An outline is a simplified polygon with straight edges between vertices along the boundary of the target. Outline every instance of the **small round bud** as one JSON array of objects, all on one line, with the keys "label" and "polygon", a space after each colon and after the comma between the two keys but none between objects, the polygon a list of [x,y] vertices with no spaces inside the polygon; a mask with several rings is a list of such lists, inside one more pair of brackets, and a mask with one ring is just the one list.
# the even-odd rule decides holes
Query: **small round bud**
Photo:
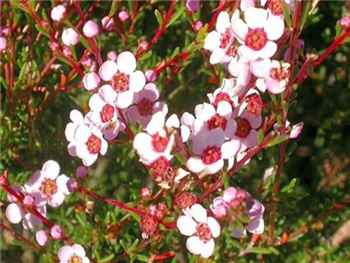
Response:
[{"label": "small round bud", "polygon": [[6,49],[7,43],[6,38],[5,37],[1,37],[0,35],[0,52],[1,52]]},{"label": "small round bud", "polygon": [[106,16],[101,20],[102,28],[107,31],[112,31],[114,27],[114,21],[112,17]]},{"label": "small round bud", "polygon": [[58,5],[53,8],[52,9],[50,15],[52,20],[57,22],[61,21],[64,16],[64,15],[66,11],[66,9],[64,5]]},{"label": "small round bud", "polygon": [[147,70],[145,73],[146,78],[148,82],[152,82],[156,80],[157,79],[157,75],[155,71],[153,70]]},{"label": "small round bud", "polygon": [[44,246],[47,243],[48,237],[45,231],[44,230],[40,230],[36,232],[35,237],[35,238],[37,242],[40,246]]},{"label": "small round bud", "polygon": [[119,12],[118,15],[119,19],[123,22],[124,22],[129,19],[129,15],[127,11],[125,10],[123,10]]},{"label": "small round bud", "polygon": [[107,53],[107,57],[109,60],[116,61],[117,59],[117,53],[115,51],[111,51]]},{"label": "small round bud", "polygon": [[97,23],[91,20],[90,20],[86,22],[83,27],[83,32],[86,37],[91,38],[92,38],[98,35],[99,31],[99,27],[98,27]]},{"label": "small round bud", "polygon": [[50,234],[53,239],[57,240],[61,239],[63,235],[63,231],[59,225],[56,225],[52,226],[50,230]]},{"label": "small round bud", "polygon": [[[100,80],[100,79],[97,73],[93,72],[91,72],[84,75],[83,80],[84,88],[90,91],[95,89],[99,86]],[[81,168],[79,169],[84,169],[82,168]]]},{"label": "small round bud", "polygon": [[72,28],[67,28],[63,30],[62,36],[62,40],[64,44],[68,46],[72,46],[76,45],[79,41],[79,34]]}]

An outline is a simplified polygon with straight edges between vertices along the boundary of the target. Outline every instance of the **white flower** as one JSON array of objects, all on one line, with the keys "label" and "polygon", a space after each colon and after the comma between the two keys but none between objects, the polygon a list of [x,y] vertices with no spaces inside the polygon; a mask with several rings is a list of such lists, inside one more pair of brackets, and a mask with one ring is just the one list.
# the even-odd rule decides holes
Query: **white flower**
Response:
[{"label": "white flower", "polygon": [[220,235],[221,229],[219,224],[214,217],[208,217],[206,209],[199,204],[194,204],[193,206],[184,210],[184,215],[180,216],[177,221],[177,228],[179,229],[180,233],[188,237],[186,244],[187,249],[193,254],[203,256],[201,257],[208,258],[213,254],[215,246],[214,239]]}]

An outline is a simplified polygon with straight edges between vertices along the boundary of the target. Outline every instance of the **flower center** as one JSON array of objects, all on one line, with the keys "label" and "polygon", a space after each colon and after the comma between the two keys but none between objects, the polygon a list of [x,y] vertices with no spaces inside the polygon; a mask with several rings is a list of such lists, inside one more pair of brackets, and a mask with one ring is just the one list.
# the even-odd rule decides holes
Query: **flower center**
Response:
[{"label": "flower center", "polygon": [[146,98],[143,98],[136,106],[138,110],[140,115],[143,116],[147,116],[152,115],[153,111],[153,102]]},{"label": "flower center", "polygon": [[220,45],[219,47],[223,49],[227,48],[230,44],[231,45],[234,39],[232,30],[228,29],[227,28],[225,32],[221,34]]},{"label": "flower center", "polygon": [[247,103],[248,103],[247,107],[247,111],[257,116],[259,116],[261,115],[264,104],[260,96],[256,94],[252,95],[247,98]]},{"label": "flower center", "polygon": [[210,118],[207,122],[208,129],[211,130],[217,128],[222,128],[224,130],[226,129],[227,121],[226,119],[218,114],[216,114]]},{"label": "flower center", "polygon": [[50,197],[57,192],[57,185],[55,181],[51,179],[44,179],[44,180],[41,184],[39,191],[44,194],[48,197]]},{"label": "flower center", "polygon": [[228,96],[230,95],[224,92],[221,92],[216,95],[214,103],[213,103],[215,107],[217,107],[219,102],[224,101],[226,101],[232,105],[232,101],[230,96]]},{"label": "flower center", "polygon": [[250,124],[248,120],[244,118],[238,118],[237,121],[237,127],[235,135],[241,138],[246,138],[249,134],[251,130],[252,129]]},{"label": "flower center", "polygon": [[208,225],[204,223],[202,223],[198,225],[196,229],[197,233],[197,235],[202,241],[207,242],[212,238],[212,235],[210,229]]},{"label": "flower center", "polygon": [[153,135],[152,138],[152,145],[155,151],[160,152],[164,152],[167,146],[168,142],[168,138],[160,136],[158,132],[157,134]]},{"label": "flower center", "polygon": [[88,150],[91,154],[95,154],[99,153],[99,152],[101,148],[101,139],[96,136],[92,134],[88,139],[87,144],[86,142]]},{"label": "flower center", "polygon": [[112,79],[112,85],[113,89],[117,92],[123,92],[128,90],[129,88],[129,76],[123,73],[118,73],[114,75]]},{"label": "flower center", "polygon": [[69,263],[82,263],[83,262],[81,257],[77,256],[78,255],[74,255],[72,256],[71,256],[68,262]]},{"label": "flower center", "polygon": [[113,118],[114,112],[114,107],[112,105],[108,104],[107,104],[105,105],[104,105],[100,113],[100,116],[103,123],[104,121],[104,123],[109,121]]},{"label": "flower center", "polygon": [[156,232],[158,227],[158,223],[155,217],[151,215],[146,214],[144,217],[143,216],[140,223],[141,225],[141,229],[144,234],[145,232],[146,237],[148,237]]},{"label": "flower center", "polygon": [[219,147],[215,146],[208,146],[203,152],[201,158],[204,164],[207,164],[205,165],[211,164],[217,161],[221,158],[221,151]]},{"label": "flower center", "polygon": [[196,203],[197,199],[197,197],[193,194],[189,192],[181,192],[181,193],[175,196],[175,205],[180,208],[183,209],[191,206]]},{"label": "flower center", "polygon": [[278,67],[280,68],[272,68],[270,71],[270,77],[274,79],[279,81],[287,79],[289,74],[288,70],[287,70],[282,67]]},{"label": "flower center", "polygon": [[232,45],[228,47],[226,51],[226,55],[233,57],[237,55],[237,48],[236,46],[232,44]]},{"label": "flower center", "polygon": [[166,175],[171,168],[169,160],[164,157],[161,157],[156,160],[150,165],[150,172],[154,181],[158,183],[163,181],[164,177],[166,177]]},{"label": "flower center", "polygon": [[271,13],[274,15],[282,15],[283,13],[283,6],[281,0],[270,0],[268,3],[268,9],[270,9]]},{"label": "flower center", "polygon": [[250,29],[246,36],[245,41],[246,46],[250,47],[252,49],[257,51],[260,50],[266,45],[267,41],[267,35],[263,28],[257,28],[255,29]]}]

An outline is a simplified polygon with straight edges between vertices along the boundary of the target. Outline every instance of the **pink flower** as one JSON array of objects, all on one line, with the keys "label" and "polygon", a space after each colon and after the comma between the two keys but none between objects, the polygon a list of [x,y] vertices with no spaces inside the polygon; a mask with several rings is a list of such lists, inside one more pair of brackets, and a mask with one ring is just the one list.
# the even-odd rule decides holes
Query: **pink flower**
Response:
[{"label": "pink flower", "polygon": [[72,122],[68,123],[65,130],[65,134],[66,138],[69,142],[68,151],[71,156],[78,156],[83,162],[84,166],[91,166],[97,159],[99,154],[104,155],[107,151],[108,145],[103,136],[100,130],[92,125],[85,121],[82,114],[78,110],[73,110],[70,114],[70,118]]},{"label": "pink flower", "polygon": [[78,33],[72,28],[67,28],[63,30],[62,35],[62,39],[63,43],[67,46],[72,46],[76,45],[79,41],[80,38]]},{"label": "pink flower", "polygon": [[60,170],[60,166],[57,162],[53,160],[49,160],[44,163],[41,170],[34,173],[25,186],[26,191],[32,193],[39,194],[43,204],[47,204],[53,207],[57,207],[62,204],[65,198],[69,193],[66,185],[69,178],[63,174],[59,174]]},{"label": "pink flower", "polygon": [[99,85],[100,83],[100,79],[98,75],[94,72],[88,72],[90,73],[86,73],[83,78],[83,84],[85,89],[89,91],[92,90],[96,89]]},{"label": "pink flower", "polygon": [[211,204],[210,208],[212,212],[217,219],[220,219],[227,215],[227,205],[224,199],[220,197],[218,197],[214,199],[212,204]]},{"label": "pink flower", "polygon": [[345,28],[346,29],[350,28],[350,16],[346,16],[342,18],[341,18],[340,22],[339,22],[341,26]]},{"label": "pink flower", "polygon": [[215,246],[214,239],[220,235],[221,229],[219,224],[214,217],[208,217],[206,209],[199,204],[195,204],[189,208],[183,210],[185,215],[180,216],[177,221],[177,228],[179,229],[180,233],[188,237],[186,244],[187,249],[194,255],[199,255],[205,258],[209,257],[213,254]]},{"label": "pink flower", "polygon": [[86,255],[84,248],[80,245],[79,244],[75,244],[71,246],[67,245],[64,246],[59,249],[58,254],[59,263],[89,263],[90,261]]},{"label": "pink flower", "polygon": [[57,22],[61,21],[64,16],[64,15],[66,11],[66,9],[64,5],[58,5],[53,8],[52,9],[50,15],[52,20],[56,21]]},{"label": "pink flower", "polygon": [[6,38],[1,36],[0,37],[0,52],[1,52],[6,49],[7,43]]},{"label": "pink flower", "polygon": [[204,48],[212,52],[210,58],[210,63],[212,64],[223,63],[227,63],[231,61],[237,54],[237,45],[236,40],[233,29],[230,23],[238,19],[238,12],[234,13],[231,19],[227,12],[223,11],[219,15],[217,19],[216,26],[216,30],[209,32],[205,39]]},{"label": "pink flower", "polygon": [[135,71],[136,67],[136,60],[134,56],[131,52],[126,51],[119,54],[116,61],[108,60],[104,62],[101,66],[99,70],[99,74],[102,80],[109,82],[113,89],[116,94],[116,106],[123,109],[128,107],[132,104],[135,92],[138,92],[142,90],[145,84],[146,80],[143,72],[139,71]]},{"label": "pink flower", "polygon": [[254,75],[258,78],[256,81],[256,85],[259,90],[263,92],[267,89],[270,93],[274,94],[278,94],[284,91],[289,80],[289,73],[290,63],[281,62],[276,60],[265,59],[263,60],[258,60],[251,63],[251,70]]},{"label": "pink flower", "polygon": [[188,11],[193,12],[197,12],[200,8],[200,0],[187,0],[186,3],[186,7]]},{"label": "pink flower", "polygon": [[292,126],[289,137],[290,139],[294,139],[298,138],[303,130],[304,124],[303,122],[300,122]]},{"label": "pink flower", "polygon": [[86,22],[83,27],[83,32],[86,37],[91,38],[97,36],[99,32],[99,28],[97,24],[97,23],[92,20],[90,20]]},{"label": "pink flower", "polygon": [[244,12],[244,21],[238,17],[239,15],[233,16],[232,25],[234,33],[241,45],[238,49],[238,53],[247,61],[253,61],[259,58],[270,58],[277,52],[277,45],[274,41],[278,40],[283,35],[284,29],[284,21],[282,17],[271,15],[265,9],[250,7]]},{"label": "pink flower", "polygon": [[45,246],[46,242],[47,244],[48,237],[45,231],[44,230],[40,230],[36,232],[35,237],[35,238],[37,242],[40,246]]},{"label": "pink flower", "polygon": [[236,85],[236,81],[233,77],[229,79],[224,79],[220,87],[221,88],[216,89],[213,93],[208,93],[207,95],[211,104],[217,107],[221,104],[229,104],[231,107],[233,112],[235,106],[238,105],[238,99]]},{"label": "pink flower", "polygon": [[129,15],[127,11],[125,10],[123,10],[118,13],[118,18],[123,22],[124,22],[129,19]]},{"label": "pink flower", "polygon": [[98,92],[91,96],[89,102],[90,112],[84,117],[92,123],[103,133],[104,137],[108,140],[112,140],[118,136],[120,130],[124,128],[118,118],[118,110],[115,106],[114,102],[116,97],[116,94],[110,85],[105,85],[100,88]]}]

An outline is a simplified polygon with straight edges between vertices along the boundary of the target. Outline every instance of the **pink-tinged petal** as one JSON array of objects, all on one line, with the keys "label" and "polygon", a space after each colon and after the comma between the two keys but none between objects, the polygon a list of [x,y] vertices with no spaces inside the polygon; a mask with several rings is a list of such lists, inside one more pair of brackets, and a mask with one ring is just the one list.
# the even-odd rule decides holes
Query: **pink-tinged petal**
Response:
[{"label": "pink-tinged petal", "polygon": [[[220,197],[218,197],[214,199],[212,204],[210,207],[210,208],[212,212],[216,218],[220,219],[226,216],[227,214],[227,209],[226,202]],[[208,217],[208,221],[209,223],[209,219]]]},{"label": "pink-tinged petal", "polygon": [[130,81],[129,86],[130,90],[134,91],[135,92],[141,91],[144,87],[146,82],[146,79],[143,73],[144,72],[138,71],[134,71],[136,72],[132,72],[129,77],[130,77]]},{"label": "pink-tinged petal", "polygon": [[216,25],[216,31],[218,31],[219,33],[223,33],[227,30],[226,29],[230,27],[230,18],[229,14],[225,11],[222,11],[217,18]]},{"label": "pink-tinged petal", "polygon": [[68,123],[65,129],[65,136],[68,141],[71,142],[75,140],[75,137],[77,126],[78,128],[77,124],[73,123]]},{"label": "pink-tinged petal", "polygon": [[172,114],[167,120],[165,126],[168,128],[178,128],[180,127],[180,123],[179,119],[176,114]]},{"label": "pink-tinged petal", "polygon": [[58,240],[62,238],[63,232],[62,228],[58,225],[56,224],[52,226],[50,230],[50,234],[51,236],[54,240]]},{"label": "pink-tinged petal", "polygon": [[258,142],[258,137],[257,139],[258,134],[256,130],[251,130],[251,131],[247,137],[243,141],[242,139],[242,144],[246,146],[248,148],[256,146]]},{"label": "pink-tinged petal", "polygon": [[195,113],[196,117],[201,119],[205,121],[210,119],[214,114],[215,116],[216,111],[213,105],[212,105],[208,103],[202,103],[204,104],[200,104],[195,107]]},{"label": "pink-tinged petal", "polygon": [[304,126],[304,123],[302,122],[300,122],[292,126],[292,129],[289,136],[290,139],[294,139],[298,138],[302,131]]},{"label": "pink-tinged petal", "polygon": [[256,61],[253,61],[250,65],[250,69],[253,74],[258,78],[264,78],[269,75],[271,67],[271,60],[269,59],[260,59]]},{"label": "pink-tinged petal", "polygon": [[136,59],[134,55],[130,52],[129,51],[125,51],[125,52],[120,53],[117,58],[117,66],[119,71],[126,74],[131,74],[136,68]]},{"label": "pink-tinged petal", "polygon": [[5,214],[7,218],[12,224],[16,224],[20,223],[23,217],[23,212],[21,208],[15,203],[12,203],[8,205],[6,209]]},{"label": "pink-tinged petal", "polygon": [[216,238],[220,235],[221,229],[220,225],[217,220],[212,217],[208,217],[208,221],[207,223],[211,231],[213,237]]},{"label": "pink-tinged petal", "polygon": [[70,113],[70,118],[72,121],[73,122],[77,124],[83,123],[84,119],[84,118],[81,112],[77,110],[72,110]]},{"label": "pink-tinged petal", "polygon": [[93,90],[97,88],[100,82],[100,79],[98,75],[94,72],[91,72],[84,75],[83,80],[84,88],[90,91],[91,90]]},{"label": "pink-tinged petal", "polygon": [[133,144],[133,148],[137,151],[139,155],[146,155],[149,150],[150,152],[151,142],[151,137],[149,134],[142,132],[140,133],[139,133],[134,137]]},{"label": "pink-tinged petal", "polygon": [[99,74],[102,80],[106,81],[110,81],[114,75],[118,72],[118,68],[116,63],[115,62],[111,60],[107,60],[101,65],[99,70]]},{"label": "pink-tinged petal", "polygon": [[222,102],[218,103],[217,110],[216,110],[218,114],[222,116],[229,117],[232,113],[232,107],[230,103],[226,101],[220,101]]},{"label": "pink-tinged petal", "polygon": [[213,239],[211,239],[207,242],[202,242],[201,251],[200,255],[204,258],[208,258],[213,254],[215,247],[215,243]]},{"label": "pink-tinged petal", "polygon": [[237,228],[233,230],[232,235],[233,237],[237,238],[241,238],[246,236],[246,230],[243,228]]},{"label": "pink-tinged petal", "polygon": [[214,174],[218,172],[222,169],[224,165],[224,161],[221,159],[211,164],[207,165],[206,164],[205,171],[204,169],[205,174]]},{"label": "pink-tinged petal", "polygon": [[193,123],[195,119],[193,115],[187,112],[186,112],[182,114],[181,119],[181,123],[187,126],[191,126]]},{"label": "pink-tinged petal", "polygon": [[77,146],[75,143],[69,143],[69,145],[67,147],[68,153],[72,156],[77,156],[76,150]]},{"label": "pink-tinged petal", "polygon": [[48,237],[45,231],[44,230],[40,230],[36,232],[35,237],[35,238],[37,242],[40,246],[44,246],[46,243],[48,239]]},{"label": "pink-tinged petal", "polygon": [[90,129],[86,126],[85,125],[81,125],[77,127],[75,134],[75,140],[79,141],[77,142],[85,143],[88,139],[91,134],[91,133]]},{"label": "pink-tinged petal", "polygon": [[186,247],[189,251],[191,253],[195,255],[197,255],[201,254],[202,248],[202,243],[199,238],[198,236],[192,236],[188,238],[186,242]]},{"label": "pink-tinged petal", "polygon": [[58,252],[58,257],[61,262],[68,262],[69,259],[74,252],[74,251],[71,246],[66,245],[66,246],[61,247]]},{"label": "pink-tinged petal", "polygon": [[[240,7],[240,8],[242,11],[246,11],[249,7],[255,7],[255,0],[241,0]],[[262,0],[261,0],[262,3],[263,0]],[[264,5],[262,4],[261,4],[262,6]],[[264,0],[265,1],[267,0]]]},{"label": "pink-tinged petal", "polygon": [[259,28],[264,28],[266,24],[268,16],[268,14],[267,10],[260,8],[250,7],[244,12],[244,16],[245,20],[247,23],[248,27],[252,29]]},{"label": "pink-tinged petal", "polygon": [[207,221],[207,211],[202,205],[198,204],[194,204],[190,209],[189,213],[196,221],[202,223],[206,223]]},{"label": "pink-tinged petal", "polygon": [[262,217],[259,217],[253,220],[248,224],[247,229],[250,233],[258,235],[263,233],[264,231],[264,221]]},{"label": "pink-tinged petal", "polygon": [[259,52],[256,51],[244,45],[242,45],[238,48],[238,52],[242,59],[242,60],[247,61],[253,61],[259,58]]},{"label": "pink-tinged petal", "polygon": [[209,60],[210,64],[214,64],[223,63],[224,61],[225,55],[225,51],[223,49],[219,48],[216,49],[215,48],[210,56],[210,59]]},{"label": "pink-tinged petal", "polygon": [[[265,5],[267,2],[267,0],[260,0],[260,2],[261,6],[265,6]],[[289,0],[283,0],[287,3]]]},{"label": "pink-tinged petal", "polygon": [[103,85],[99,90],[99,92],[98,92],[103,99],[107,102],[111,104],[113,104],[117,96],[117,94],[113,89],[111,85]]},{"label": "pink-tinged petal", "polygon": [[209,32],[205,39],[204,45],[204,49],[206,49],[212,51],[218,48],[219,48],[220,44],[220,37],[219,33],[215,31],[210,31],[212,32]]},{"label": "pink-tinged petal", "polygon": [[236,155],[240,148],[240,142],[236,140],[226,141],[221,147],[222,157],[224,159],[228,159]]},{"label": "pink-tinged petal", "polygon": [[262,123],[262,118],[261,116],[257,116],[253,114],[248,112],[244,112],[241,116],[245,118],[249,121],[250,124],[253,129],[256,129],[260,127]]},{"label": "pink-tinged petal", "polygon": [[134,94],[131,90],[119,93],[118,94],[115,104],[116,102],[116,106],[122,109],[125,109],[130,106],[133,102],[133,100]]},{"label": "pink-tinged petal", "polygon": [[276,43],[272,41],[268,41],[265,46],[265,47],[261,49],[261,50],[256,53],[258,53],[258,57],[263,58],[270,58],[276,53],[277,49],[277,45]]},{"label": "pink-tinged petal", "polygon": [[237,18],[239,19],[236,19],[232,20],[232,25],[233,31],[235,35],[238,39],[239,42],[242,43],[245,41],[246,36],[248,32],[248,27],[246,23],[241,19]]},{"label": "pink-tinged petal", "polygon": [[108,147],[108,143],[102,138],[101,139],[101,146],[100,153],[101,155],[105,155],[107,151]]},{"label": "pink-tinged petal", "polygon": [[63,174],[57,177],[56,181],[58,187],[58,191],[59,191],[66,195],[70,194],[70,192],[67,187],[67,182],[69,181],[69,177],[67,177],[67,176]]},{"label": "pink-tinged petal", "polygon": [[200,158],[192,157],[188,159],[186,165],[189,170],[194,173],[200,173],[205,168],[204,164]]},{"label": "pink-tinged petal", "polygon": [[226,189],[223,194],[223,198],[225,202],[229,203],[236,198],[237,192],[236,188],[232,187],[230,187]]},{"label": "pink-tinged petal", "polygon": [[235,120],[231,119],[232,118],[228,119],[225,131],[223,132],[225,132],[225,136],[228,138],[232,138],[236,131],[237,125]]},{"label": "pink-tinged petal", "polygon": [[258,89],[259,90],[262,92],[265,92],[267,88],[265,79],[260,78],[256,80],[256,86]]},{"label": "pink-tinged petal", "polygon": [[196,223],[190,216],[180,216],[177,221],[177,228],[179,229],[180,233],[184,235],[189,236],[193,235],[196,231],[197,224]]},{"label": "pink-tinged petal", "polygon": [[279,94],[283,92],[285,90],[286,86],[286,82],[284,81],[278,81],[271,78],[270,78],[266,80],[266,85],[269,92],[273,94]]},{"label": "pink-tinged petal", "polygon": [[48,203],[50,206],[55,208],[60,206],[63,202],[65,198],[65,195],[61,192],[56,192],[48,201]]},{"label": "pink-tinged petal", "polygon": [[72,247],[72,249],[75,251],[73,252],[82,257],[83,257],[87,254],[86,253],[83,247],[79,244],[74,244]]},{"label": "pink-tinged petal", "polygon": [[100,112],[106,103],[105,102],[101,97],[99,94],[95,94],[91,96],[89,100],[89,108],[93,111]]},{"label": "pink-tinged petal", "polygon": [[267,22],[264,28],[265,31],[269,40],[277,40],[283,35],[284,29],[284,23],[283,16],[279,16],[269,15],[269,17],[267,20]]},{"label": "pink-tinged petal", "polygon": [[191,131],[187,126],[181,125],[180,129],[181,139],[182,137],[182,142],[187,142],[191,134]]},{"label": "pink-tinged petal", "polygon": [[86,154],[82,159],[84,165],[86,166],[90,166],[97,160],[98,156],[97,154]]},{"label": "pink-tinged petal", "polygon": [[219,129],[215,129],[210,132],[207,133],[207,138],[206,142],[209,143],[206,145],[221,147],[225,140],[225,135],[223,131],[224,130]]},{"label": "pink-tinged petal", "polygon": [[163,112],[156,112],[152,117],[145,130],[150,134],[152,135],[158,132],[164,128],[165,118],[165,113]]},{"label": "pink-tinged petal", "polygon": [[54,179],[59,175],[60,167],[58,163],[56,161],[52,160],[49,160],[44,163],[42,169],[40,170],[45,173],[45,177],[50,179]]}]

